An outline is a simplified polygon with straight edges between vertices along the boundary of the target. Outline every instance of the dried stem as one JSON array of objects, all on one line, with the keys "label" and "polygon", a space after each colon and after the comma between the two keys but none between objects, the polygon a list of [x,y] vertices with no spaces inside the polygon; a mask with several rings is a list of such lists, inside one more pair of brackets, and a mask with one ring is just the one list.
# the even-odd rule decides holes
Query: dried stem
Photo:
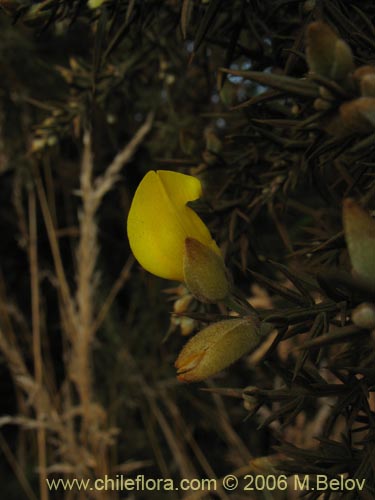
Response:
[{"label": "dried stem", "polygon": [[32,489],[24,472],[17,461],[5,439],[0,432],[0,448],[7,460],[10,465],[22,488],[28,500],[38,500],[34,493]]},{"label": "dried stem", "polygon": [[34,180],[47,232],[59,285],[59,289],[63,306],[62,310],[64,311],[66,317],[64,319],[68,327],[67,332],[70,338],[74,338],[76,319],[76,313],[69,288],[65,273],[55,228],[44,188],[41,179],[38,167],[34,163]]},{"label": "dried stem", "polygon": [[104,196],[114,185],[118,180],[120,172],[124,165],[128,163],[143,140],[150,130],[153,122],[153,113],[149,113],[144,123],[135,134],[128,144],[118,153],[103,175],[95,180],[95,201],[98,206]]},{"label": "dried stem", "polygon": [[87,431],[90,419],[90,406],[92,399],[92,393],[91,372],[89,356],[92,338],[91,329],[93,318],[93,300],[95,289],[94,273],[98,254],[97,235],[97,228],[95,218],[96,207],[93,198],[92,176],[93,164],[90,136],[86,131],[84,138],[84,151],[80,181],[83,206],[80,216],[80,238],[77,251],[77,291],[76,296],[78,319],[76,326],[77,336],[74,345],[72,377],[77,385],[83,408],[83,431]]},{"label": "dried stem", "polygon": [[[29,259],[31,283],[32,321],[33,345],[34,371],[35,380],[38,392],[40,392],[43,382],[43,365],[41,343],[39,281],[38,251],[37,242],[37,222],[35,193],[33,189],[29,189]],[[37,430],[38,456],[39,458],[39,476],[40,494],[41,500],[47,500],[49,496],[46,480],[47,476],[46,471],[47,462],[46,449],[46,435],[44,427],[40,426]],[[36,400],[36,406],[37,420],[43,420],[45,416],[39,395]]]},{"label": "dried stem", "polygon": [[[126,147],[118,154],[102,176],[93,180],[93,162],[90,133],[86,131],[84,135],[84,148],[80,180],[80,192],[82,199],[82,209],[79,215],[80,236],[77,249],[77,278],[75,327],[76,335],[73,345],[73,354],[70,367],[70,373],[79,394],[82,406],[82,419],[81,438],[86,445],[90,444],[95,456],[106,457],[103,448],[103,443],[98,436],[97,430],[101,427],[101,423],[94,420],[100,413],[100,407],[94,403],[91,361],[90,361],[92,341],[98,328],[108,312],[109,308],[122,284],[128,277],[132,263],[131,258],[124,268],[123,272],[111,291],[97,318],[94,317],[95,296],[98,283],[96,272],[97,259],[99,251],[97,233],[96,213],[104,196],[117,182],[121,168],[131,159],[135,151],[151,128],[152,118],[151,113]],[[106,467],[106,462],[104,458],[101,462],[101,473]]]},{"label": "dried stem", "polygon": [[135,261],[134,257],[131,255],[126,262],[119,276],[113,285],[107,297],[104,301],[102,306],[95,320],[92,328],[93,330],[92,334],[94,335],[95,333],[100,327],[107,315],[118,293],[121,289],[130,276],[131,270]]}]

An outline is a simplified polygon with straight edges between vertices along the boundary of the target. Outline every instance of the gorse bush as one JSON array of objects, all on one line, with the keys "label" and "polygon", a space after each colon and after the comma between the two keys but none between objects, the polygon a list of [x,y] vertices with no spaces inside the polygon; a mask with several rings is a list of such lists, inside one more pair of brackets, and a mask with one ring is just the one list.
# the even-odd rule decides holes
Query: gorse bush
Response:
[{"label": "gorse bush", "polygon": [[[6,498],[122,498],[123,492],[73,488],[51,491],[47,479],[136,477],[182,479],[206,478],[216,480],[215,495],[221,498],[236,497],[222,480],[229,473],[241,479],[237,491],[251,491],[251,498],[319,498],[319,475],[329,482],[324,498],[372,498],[375,494],[373,449],[375,361],[375,113],[374,2],[235,0],[53,1],[1,0],[0,61],[2,76],[0,87],[0,223],[2,234],[0,269],[0,341],[3,407],[0,423],[1,471],[9,476],[3,492]],[[134,498],[208,498],[207,490],[133,491]],[[279,489],[268,485],[246,490],[250,477],[274,477]]]}]

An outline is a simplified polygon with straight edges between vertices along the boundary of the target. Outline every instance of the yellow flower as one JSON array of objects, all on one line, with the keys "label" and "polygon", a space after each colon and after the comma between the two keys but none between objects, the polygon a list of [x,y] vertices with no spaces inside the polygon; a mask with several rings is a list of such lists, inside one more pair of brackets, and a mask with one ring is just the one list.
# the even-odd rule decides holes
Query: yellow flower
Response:
[{"label": "yellow flower", "polygon": [[129,213],[127,227],[129,242],[134,255],[144,269],[160,277],[172,280],[185,281],[184,268],[185,242],[188,238],[194,239],[209,249],[217,256],[221,258],[221,253],[205,224],[193,210],[187,206],[187,202],[197,200],[202,194],[201,182],[195,177],[175,172],[159,170],[160,171],[149,171],[142,180],[136,191]]}]

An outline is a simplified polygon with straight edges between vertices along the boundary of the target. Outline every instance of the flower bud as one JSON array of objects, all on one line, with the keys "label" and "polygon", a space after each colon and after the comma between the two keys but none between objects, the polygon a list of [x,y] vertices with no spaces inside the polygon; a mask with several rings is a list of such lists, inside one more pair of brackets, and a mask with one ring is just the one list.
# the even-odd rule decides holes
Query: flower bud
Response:
[{"label": "flower bud", "polygon": [[366,65],[358,68],[356,70],[353,74],[353,79],[358,85],[361,96],[366,97],[375,97],[375,66]]},{"label": "flower bud", "polygon": [[88,0],[88,6],[92,9],[96,9],[100,7],[105,1],[106,0]]},{"label": "flower bud", "polygon": [[369,303],[363,303],[358,306],[352,311],[352,316],[351,316],[353,323],[361,328],[370,329],[370,330],[375,328],[375,304]]},{"label": "flower bud", "polygon": [[343,203],[343,219],[344,231],[350,258],[354,274],[367,286],[375,289],[375,220],[362,208],[352,199],[345,199]]},{"label": "flower bud", "polygon": [[323,86],[319,86],[319,93],[321,98],[328,101],[335,101],[335,97],[333,93],[330,90]]},{"label": "flower bud", "polygon": [[218,156],[214,153],[208,150],[204,150],[202,154],[202,158],[206,165],[214,165],[218,160]]},{"label": "flower bud", "polygon": [[319,98],[315,99],[313,106],[314,105],[315,110],[320,111],[324,111],[328,110],[332,108],[332,103],[329,101],[325,99]]},{"label": "flower bud", "polygon": [[174,312],[178,314],[182,314],[187,311],[190,304],[193,299],[193,296],[189,293],[186,294],[178,298],[174,303],[173,308]]},{"label": "flower bud", "polygon": [[220,153],[223,148],[223,143],[215,132],[215,131],[210,128],[207,128],[205,132],[206,148],[207,150],[216,154]]},{"label": "flower bud", "polygon": [[183,336],[187,336],[191,334],[196,328],[197,326],[197,322],[195,319],[188,317],[184,316],[180,318],[180,327],[181,335]]},{"label": "flower bud", "polygon": [[353,71],[354,67],[352,51],[345,41],[338,37],[334,31],[325,23],[317,21],[310,24],[307,29],[307,44],[306,53],[307,61],[310,71],[314,72],[322,76],[338,81],[343,80],[349,73]]},{"label": "flower bud", "polygon": [[363,133],[370,133],[374,131],[375,125],[375,98],[369,97],[362,97],[345,103],[340,106],[340,116],[346,128],[352,132]]},{"label": "flower bud", "polygon": [[253,318],[235,318],[237,319],[224,320],[210,325],[202,330],[197,334],[184,346],[175,363],[180,381],[191,382],[203,380],[213,375],[226,368],[245,354],[256,347],[260,340],[259,329]]},{"label": "flower bud", "polygon": [[328,123],[324,129],[333,136],[343,137],[349,134],[369,134],[374,131],[375,123],[375,97],[361,97],[359,98],[345,102],[340,106],[339,111]]},{"label": "flower bud", "polygon": [[360,86],[361,91],[361,95],[366,97],[375,97],[375,73],[371,74],[369,74],[364,76],[361,81]]},{"label": "flower bud", "polygon": [[340,81],[344,79],[352,72],[354,68],[353,55],[351,49],[347,43],[343,39],[338,39],[335,44],[334,53],[334,61],[331,67],[330,76],[333,80]]},{"label": "flower bud", "polygon": [[228,80],[225,80],[225,81],[222,87],[220,88],[219,93],[220,99],[223,104],[228,107],[233,106],[238,102],[238,90],[239,86],[234,84]]},{"label": "flower bud", "polygon": [[242,395],[244,408],[248,411],[251,412],[256,408],[259,406],[259,399],[255,396],[257,388],[254,386],[248,386],[243,390]]},{"label": "flower bud", "polygon": [[221,256],[194,238],[185,238],[185,249],[183,261],[184,280],[187,287],[192,294],[201,302],[214,303],[224,300],[230,293],[230,286],[224,262]]},{"label": "flower bud", "polygon": [[197,149],[197,142],[193,134],[189,131],[185,129],[181,129],[179,135],[179,144],[184,154],[189,155],[194,155],[194,154]]}]

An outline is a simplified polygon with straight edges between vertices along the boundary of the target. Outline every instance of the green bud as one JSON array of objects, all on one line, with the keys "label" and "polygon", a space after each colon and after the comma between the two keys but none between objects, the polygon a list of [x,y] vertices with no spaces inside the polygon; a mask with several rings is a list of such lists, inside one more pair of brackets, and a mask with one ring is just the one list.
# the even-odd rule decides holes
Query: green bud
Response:
[{"label": "green bud", "polygon": [[373,132],[375,127],[375,98],[371,97],[360,97],[360,98],[343,103],[340,107],[340,117],[342,120],[345,127],[352,132],[363,133],[365,134]]},{"label": "green bud", "polygon": [[346,78],[354,69],[353,55],[351,50],[344,40],[338,39],[335,44],[334,51],[334,60],[330,72],[330,76],[333,80],[340,81]]},{"label": "green bud", "polygon": [[88,0],[88,6],[92,9],[96,9],[100,7],[105,1],[106,0]]},{"label": "green bud", "polygon": [[222,141],[219,138],[216,134],[212,129],[207,129],[205,132],[206,145],[206,149],[211,152],[216,154],[220,153],[223,147]]},{"label": "green bud", "polygon": [[222,87],[220,88],[219,93],[220,98],[222,103],[228,107],[233,106],[238,102],[238,86],[227,80],[226,79]]},{"label": "green bud", "polygon": [[374,131],[375,123],[375,97],[359,97],[359,98],[344,102],[339,108],[339,112],[332,117],[325,126],[325,130],[330,134],[339,137],[344,137],[351,134],[369,134]]},{"label": "green bud", "polygon": [[353,55],[351,50],[344,40],[338,37],[334,31],[325,23],[318,21],[310,24],[307,29],[306,42],[306,53],[307,61],[310,71],[314,72],[322,76],[338,81],[345,79],[354,69]]},{"label": "green bud", "polygon": [[193,155],[197,149],[197,142],[193,134],[188,131],[184,129],[182,129],[179,134],[179,142],[181,149],[183,153],[189,155]]},{"label": "green bud", "polygon": [[259,404],[259,399],[253,394],[257,392],[257,388],[254,386],[248,386],[243,390],[242,395],[244,408],[248,411],[253,411]]},{"label": "green bud", "polygon": [[353,74],[353,78],[357,85],[359,91],[362,97],[375,97],[375,66],[366,65],[358,68],[356,70]]},{"label": "green bud", "polygon": [[369,303],[363,303],[358,306],[352,311],[352,316],[351,316],[353,323],[361,328],[371,329],[370,330],[375,328],[375,304]]},{"label": "green bud", "polygon": [[208,247],[193,238],[185,238],[185,248],[183,262],[184,281],[190,292],[199,300],[206,303],[215,303],[223,300],[229,295],[231,287],[229,281],[226,268],[222,257]]},{"label": "green bud", "polygon": [[330,101],[321,98],[317,98],[314,102],[314,108],[318,111],[324,111],[328,110],[332,108],[332,105]]},{"label": "green bud", "polygon": [[353,274],[361,281],[372,289],[375,289],[375,220],[361,207],[353,199],[345,199],[343,203],[343,223],[345,236],[353,270]]},{"label": "green bud", "polygon": [[187,342],[178,357],[175,364],[178,372],[178,377],[179,381],[192,382],[203,380],[213,375],[226,368],[248,352],[256,348],[261,339],[258,326],[253,318],[234,318],[236,319],[225,320],[212,324],[202,330]]}]

